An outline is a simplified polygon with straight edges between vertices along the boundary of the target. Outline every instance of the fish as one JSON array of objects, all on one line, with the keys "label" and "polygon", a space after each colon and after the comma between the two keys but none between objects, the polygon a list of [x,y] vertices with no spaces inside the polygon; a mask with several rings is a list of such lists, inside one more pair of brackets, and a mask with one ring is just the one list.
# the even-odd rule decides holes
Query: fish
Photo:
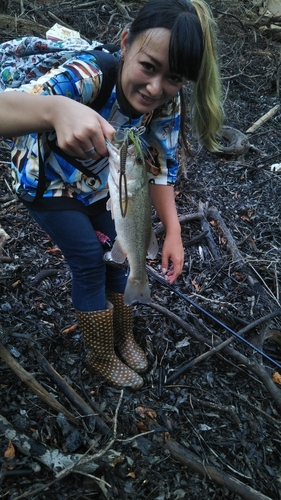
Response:
[{"label": "fish", "polygon": [[111,212],[114,219],[117,236],[111,250],[111,259],[118,264],[122,264],[127,260],[129,267],[129,273],[124,293],[124,305],[130,305],[136,302],[149,303],[151,299],[148,277],[146,271],[146,258],[154,259],[158,251],[158,245],[151,221],[151,206],[147,174],[145,164],[145,160],[139,135],[142,131],[135,128],[117,130],[112,141],[106,140],[109,156],[109,169],[108,184],[110,196],[107,207]]}]

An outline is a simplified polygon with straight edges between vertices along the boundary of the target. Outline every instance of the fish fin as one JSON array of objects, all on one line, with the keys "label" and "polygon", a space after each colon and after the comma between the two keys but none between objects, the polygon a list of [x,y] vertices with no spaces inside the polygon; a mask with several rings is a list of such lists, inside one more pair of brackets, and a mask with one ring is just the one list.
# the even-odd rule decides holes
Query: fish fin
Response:
[{"label": "fish fin", "polygon": [[124,301],[125,305],[130,305],[136,302],[146,304],[150,303],[151,300],[149,284],[147,274],[143,283],[133,281],[128,278],[124,294]]},{"label": "fish fin", "polygon": [[149,259],[153,259],[157,256],[158,250],[158,243],[154,232],[152,228],[151,230],[151,235],[149,245],[147,251],[147,256]]},{"label": "fish fin", "polygon": [[111,198],[109,198],[106,203],[106,210],[111,211],[111,214],[113,220],[114,218],[113,204]]},{"label": "fish fin", "polygon": [[123,250],[118,239],[116,239],[114,243],[113,247],[111,251],[111,257],[114,262],[118,263],[122,263],[125,261],[126,257],[126,255]]}]

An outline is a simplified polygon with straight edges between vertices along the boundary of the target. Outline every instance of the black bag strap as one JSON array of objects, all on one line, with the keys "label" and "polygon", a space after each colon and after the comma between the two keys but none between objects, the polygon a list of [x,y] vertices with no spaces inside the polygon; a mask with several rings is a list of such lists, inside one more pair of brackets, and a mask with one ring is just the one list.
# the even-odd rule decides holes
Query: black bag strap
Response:
[{"label": "black bag strap", "polygon": [[92,51],[86,51],[94,55],[103,74],[101,89],[92,106],[95,111],[98,111],[102,108],[109,98],[115,84],[116,84],[119,65],[119,61],[118,57],[114,56],[113,54],[120,50],[119,46],[112,44],[106,44],[95,47]]}]

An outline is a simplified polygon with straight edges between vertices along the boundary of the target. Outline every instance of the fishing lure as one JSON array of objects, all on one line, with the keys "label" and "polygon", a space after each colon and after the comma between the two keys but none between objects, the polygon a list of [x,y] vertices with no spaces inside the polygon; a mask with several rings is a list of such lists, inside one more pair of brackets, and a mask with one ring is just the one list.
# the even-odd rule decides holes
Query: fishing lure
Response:
[{"label": "fishing lure", "polygon": [[144,158],[143,149],[144,145],[140,137],[145,131],[144,125],[139,127],[135,127],[129,128],[119,129],[115,132],[113,141],[111,142],[119,149],[120,153],[120,166],[119,189],[120,208],[121,214],[123,218],[126,216],[128,204],[128,192],[127,188],[126,165],[128,155],[133,154],[129,152],[129,146],[134,144],[134,154],[137,162],[142,163],[145,161]]}]

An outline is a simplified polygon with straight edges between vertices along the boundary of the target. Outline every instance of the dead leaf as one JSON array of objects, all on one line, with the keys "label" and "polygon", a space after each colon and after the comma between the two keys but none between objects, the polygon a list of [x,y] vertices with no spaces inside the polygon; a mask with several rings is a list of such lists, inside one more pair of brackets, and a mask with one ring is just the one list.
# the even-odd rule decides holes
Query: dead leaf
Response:
[{"label": "dead leaf", "polygon": [[210,225],[214,227],[216,227],[218,225],[217,221],[216,221],[213,219],[209,221]]},{"label": "dead leaf", "polygon": [[139,432],[143,432],[143,433],[148,431],[149,430],[147,425],[143,422],[137,422],[137,424],[136,425],[139,431]]},{"label": "dead leaf", "polygon": [[127,477],[131,477],[135,479],[136,475],[135,476],[135,472],[131,472],[127,474]]},{"label": "dead leaf", "polygon": [[227,244],[227,239],[225,237],[221,237],[220,240],[220,244],[224,246]]},{"label": "dead leaf", "polygon": [[12,288],[16,288],[17,286],[21,284],[21,280],[18,280],[12,284]]},{"label": "dead leaf", "polygon": [[278,372],[274,372],[272,376],[272,378],[273,382],[278,383],[276,384],[281,385],[281,376]]},{"label": "dead leaf", "polygon": [[62,331],[63,334],[69,334],[73,332],[77,329],[78,326],[79,325],[75,324],[71,326],[67,328],[66,328],[63,330]]},{"label": "dead leaf", "polygon": [[236,279],[241,280],[243,280],[245,278],[244,274],[243,274],[240,272],[237,271],[233,274],[235,274]]},{"label": "dead leaf", "polygon": [[271,339],[275,342],[281,345],[281,332],[280,330],[272,329],[273,330],[268,331],[266,335],[265,339]]},{"label": "dead leaf", "polygon": [[200,288],[196,281],[197,280],[192,280],[192,282],[191,282],[194,287],[196,292],[198,293],[200,290]]},{"label": "dead leaf", "polygon": [[152,419],[156,419],[157,413],[153,410],[147,407],[143,407],[139,406],[140,407],[137,407],[135,411],[143,418],[144,418],[147,416]]},{"label": "dead leaf", "polygon": [[15,449],[11,441],[9,441],[8,446],[4,453],[4,457],[10,459],[14,459],[15,455]]},{"label": "dead leaf", "polygon": [[53,255],[59,255],[61,254],[61,250],[57,247],[53,248],[49,247],[48,246],[45,252],[45,253],[49,253]]}]

